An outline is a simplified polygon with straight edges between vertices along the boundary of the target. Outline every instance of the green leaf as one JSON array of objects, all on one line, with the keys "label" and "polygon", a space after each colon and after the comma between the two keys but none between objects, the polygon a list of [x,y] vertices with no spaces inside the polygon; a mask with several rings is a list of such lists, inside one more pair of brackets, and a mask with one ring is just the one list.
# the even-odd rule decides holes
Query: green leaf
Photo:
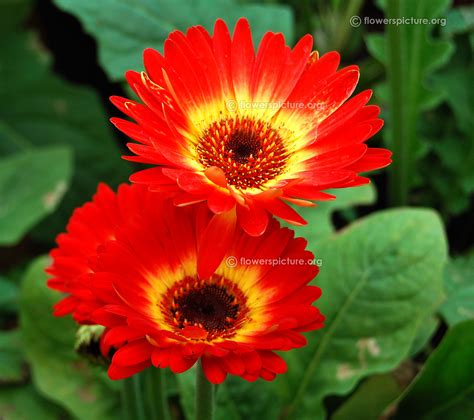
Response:
[{"label": "green leaf", "polygon": [[411,356],[415,356],[424,349],[431,339],[437,330],[440,323],[439,319],[431,314],[429,314],[426,318],[420,322],[420,325],[411,347],[409,354]]},{"label": "green leaf", "polygon": [[459,324],[449,330],[439,347],[435,350],[416,379],[408,389],[398,406],[394,420],[408,420],[442,420],[446,419],[453,420],[463,420],[472,418],[474,411],[474,362],[474,319]]},{"label": "green leaf", "polygon": [[34,388],[31,384],[24,386],[5,386],[0,388],[0,415],[3,420],[62,420],[70,418],[61,408],[42,397]]},{"label": "green leaf", "polygon": [[[410,82],[409,86],[400,85],[402,97],[407,106],[409,100],[413,100],[412,108],[417,112],[428,110],[440,102],[442,96],[426,83],[429,74],[446,64],[454,51],[452,43],[448,40],[433,38],[432,33],[436,28],[436,24],[404,24],[400,25],[390,24],[388,28],[393,27],[399,37],[402,63],[402,82]],[[445,15],[451,0],[422,0],[415,2],[408,0],[400,0],[399,17],[418,19],[435,19]],[[366,41],[369,52],[387,67],[389,66],[389,54],[390,50],[389,39],[387,35],[374,34],[367,36]],[[388,15],[387,6],[391,0],[378,2],[384,12],[385,16],[389,18],[397,18]],[[386,82],[390,85],[390,79]]]},{"label": "green leaf", "polygon": [[444,107],[422,116],[419,121],[420,131],[429,152],[417,167],[418,180],[417,185],[420,189],[419,201],[440,209],[446,220],[451,214],[458,214],[464,211],[469,207],[470,197],[474,189],[474,174],[472,170],[474,163],[474,123],[471,116],[474,112],[474,95],[468,87],[474,70],[474,62],[473,49],[466,34],[454,37],[456,52],[450,61],[450,65],[430,77],[434,86],[444,94],[446,102],[450,109]]},{"label": "green leaf", "polygon": [[474,29],[474,6],[470,5],[471,6],[466,5],[449,10],[446,19],[446,25],[444,26],[442,31],[443,35],[451,36],[457,34],[468,32],[472,32]]},{"label": "green leaf", "polygon": [[375,375],[367,379],[345,403],[331,416],[331,420],[378,420],[387,406],[399,396],[402,391],[401,387],[392,374],[385,374],[381,375]]},{"label": "green leaf", "polygon": [[[436,24],[406,24],[402,25],[390,24],[388,28],[394,27],[401,43],[400,48],[402,55],[402,72],[401,76],[403,82],[410,82],[409,86],[399,86],[404,101],[407,105],[409,99],[414,100],[412,106],[417,112],[429,109],[439,103],[441,99],[440,93],[435,91],[430,87],[426,85],[427,78],[430,73],[447,63],[454,50],[452,43],[448,40],[433,39],[432,32],[436,29]],[[408,0],[400,0],[400,17],[418,19],[436,19],[445,14],[450,2],[449,0],[422,0],[415,2]],[[389,54],[390,50],[389,39],[388,35],[372,34],[366,37],[367,47],[371,55],[387,67],[389,66]],[[378,2],[387,18],[397,18],[388,15],[387,6],[391,0]],[[386,82],[390,85],[390,79]]]},{"label": "green leaf", "polygon": [[[453,51],[452,43],[447,40],[434,40],[431,35],[437,25],[420,23],[398,25],[393,22],[386,26],[386,35],[367,36],[367,47],[370,53],[384,64],[387,74],[387,82],[375,92],[389,109],[386,128],[384,132],[389,146],[397,158],[391,167],[390,189],[392,202],[401,205],[408,203],[408,194],[415,172],[415,163],[422,146],[417,133],[417,123],[420,113],[429,109],[440,103],[444,94],[426,85],[428,75],[448,61]],[[450,0],[388,0],[379,2],[386,18],[393,19],[409,18],[414,19],[431,19],[445,16]]]},{"label": "green leaf", "polygon": [[40,392],[72,413],[76,418],[91,420],[116,418],[117,395],[106,382],[101,371],[91,367],[85,360],[81,359],[75,354],[73,349],[77,325],[69,318],[55,318],[52,314],[52,306],[62,296],[46,287],[46,275],[43,271],[49,262],[47,257],[40,257],[33,262],[27,271],[22,283],[20,305],[20,322],[24,343],[24,351],[32,369],[33,381]]},{"label": "green leaf", "polygon": [[0,331],[0,384],[22,383],[27,378],[28,374],[21,349],[21,338],[18,330],[12,330],[10,331]]},{"label": "green leaf", "polygon": [[9,32],[17,28],[25,19],[30,9],[31,4],[31,0],[0,0],[0,37],[2,37]]},{"label": "green leaf", "polygon": [[[247,420],[274,419],[278,418],[279,403],[277,405],[278,396],[268,383],[262,380],[258,380],[253,383],[249,383],[241,378],[229,375],[225,382],[217,386],[216,397],[215,420]],[[196,389],[195,382],[196,371],[194,367],[182,374],[176,375],[180,396],[180,400],[187,420],[191,420],[195,418],[195,410],[194,401]]]},{"label": "green leaf", "polygon": [[[183,373],[176,376],[178,386],[181,405],[187,420],[193,420],[195,416],[196,375],[196,365],[193,368]],[[233,379],[229,377],[224,383],[216,387],[215,410],[215,420],[241,420],[237,406],[234,403],[228,391],[228,381]]]},{"label": "green leaf", "polygon": [[[33,148],[51,145],[69,146],[73,149],[75,173],[69,190],[54,217],[49,217],[34,230],[38,238],[50,240],[62,230],[73,209],[89,198],[95,190],[99,181],[115,185],[126,180],[129,173],[129,165],[120,159],[120,151],[114,143],[107,118],[96,94],[87,88],[74,86],[62,80],[50,72],[48,63],[49,59],[36,39],[31,35],[13,33],[0,39],[0,95],[2,99],[0,103],[0,154],[23,152]],[[31,175],[29,184],[37,180]],[[25,170],[25,177],[30,174]],[[54,165],[62,165],[59,161]]]},{"label": "green leaf", "polygon": [[[456,119],[458,128],[468,136],[465,142],[468,143],[470,138],[471,146],[474,141],[473,137],[474,123],[472,116],[474,109],[474,94],[472,89],[467,88],[472,82],[472,75],[474,72],[474,59],[473,52],[466,39],[459,39],[456,43],[456,53],[450,62],[449,66],[434,74],[431,78],[433,86],[439,91],[443,93],[444,98],[452,110]],[[457,142],[462,143],[459,139]]]},{"label": "green leaf", "polygon": [[123,80],[125,71],[132,69],[142,69],[142,51],[148,47],[162,50],[163,44],[169,33],[177,29],[184,30],[199,23],[211,31],[217,18],[223,18],[231,28],[241,16],[247,17],[251,23],[254,39],[258,41],[267,30],[283,32],[291,43],[293,32],[293,20],[291,9],[285,6],[275,5],[241,4],[234,0],[198,0],[192,1],[174,0],[103,0],[99,2],[92,0],[77,1],[73,0],[54,0],[58,6],[79,18],[87,31],[97,39],[99,47],[99,61],[106,72],[113,80]]},{"label": "green leaf", "polygon": [[440,308],[439,311],[450,327],[465,320],[474,319],[474,253],[463,257],[459,257],[451,259],[446,267],[444,281],[447,298]]},{"label": "green leaf", "polygon": [[0,276],[0,312],[12,312],[12,309],[16,303],[18,295],[18,287],[12,282],[3,277]]},{"label": "green leaf", "polygon": [[361,187],[333,190],[328,190],[327,192],[338,197],[332,201],[326,201],[318,203],[316,207],[309,207],[307,208],[301,207],[297,210],[308,223],[306,226],[291,226],[295,231],[298,236],[302,236],[313,241],[322,241],[335,231],[332,222],[332,216],[334,212],[351,208],[356,206],[373,204],[376,200],[376,191],[372,183]]},{"label": "green leaf", "polygon": [[359,15],[364,2],[363,0],[355,0],[343,1],[337,0],[335,1],[306,3],[302,2],[296,2],[294,3],[300,16],[303,15],[303,19],[304,25],[300,32],[314,32],[315,39],[317,40],[317,49],[321,55],[329,51],[344,51],[344,57],[347,58],[355,55],[363,44],[362,35],[364,27],[356,27],[350,24],[351,17]]},{"label": "green leaf", "polygon": [[11,155],[0,160],[0,245],[11,245],[17,243],[29,229],[47,215],[54,211],[67,191],[72,173],[72,156],[71,149],[66,147],[48,147],[29,150]]},{"label": "green leaf", "polygon": [[290,408],[285,412],[290,418],[299,418],[298,413],[312,413],[313,419],[324,417],[322,402],[327,395],[344,395],[351,391],[361,379],[371,374],[387,372],[395,367],[408,356],[421,323],[433,310],[442,297],[442,272],[446,258],[446,242],[441,221],[434,211],[422,209],[396,209],[377,213],[356,222],[332,238],[320,244],[315,251],[315,257],[323,259],[323,267],[314,282],[322,288],[323,295],[317,305],[326,317],[325,328],[309,334],[307,347],[286,353],[290,372],[276,380],[279,382],[286,381],[287,399]]}]

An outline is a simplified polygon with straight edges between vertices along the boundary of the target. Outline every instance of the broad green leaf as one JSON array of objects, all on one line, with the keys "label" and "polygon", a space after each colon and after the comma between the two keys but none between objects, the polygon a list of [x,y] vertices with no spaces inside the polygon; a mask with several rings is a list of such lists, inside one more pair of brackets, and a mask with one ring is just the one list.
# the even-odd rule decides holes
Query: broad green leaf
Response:
[{"label": "broad green leaf", "polygon": [[32,369],[33,381],[40,392],[66,409],[79,419],[93,420],[98,419],[102,420],[116,418],[117,395],[105,382],[101,371],[90,366],[84,359],[80,359],[73,350],[77,325],[69,318],[55,318],[52,314],[52,305],[62,296],[46,287],[46,275],[43,271],[49,262],[47,257],[40,257],[33,262],[27,271],[22,283],[20,306],[20,322],[24,343],[24,351]]},{"label": "broad green leaf", "polygon": [[3,277],[0,276],[0,312],[10,312],[14,311],[17,300],[18,294],[18,289],[17,285]]},{"label": "broad green leaf", "polygon": [[457,7],[448,11],[446,18],[446,25],[444,26],[442,31],[444,35],[451,35],[468,32],[474,30],[474,6],[470,5],[471,6],[466,5],[466,6]]},{"label": "broad green leaf", "polygon": [[[367,47],[370,53],[384,64],[387,73],[386,82],[382,87],[375,90],[376,94],[389,110],[386,127],[384,132],[389,146],[397,158],[391,166],[390,190],[392,203],[402,205],[408,203],[408,192],[413,182],[415,171],[415,162],[423,147],[417,134],[417,122],[421,112],[429,109],[440,103],[443,98],[443,92],[434,90],[432,86],[427,86],[428,75],[447,62],[453,51],[453,46],[449,40],[434,40],[432,34],[437,25],[418,23],[397,25],[393,22],[386,27],[384,35],[368,35],[367,40]],[[444,16],[451,0],[388,0],[378,2],[384,12],[385,17],[391,19],[432,19]]]},{"label": "broad green leaf", "polygon": [[103,0],[99,2],[95,0],[54,0],[58,6],[79,18],[87,31],[97,39],[99,50],[99,61],[106,72],[113,80],[123,80],[125,71],[132,69],[142,69],[142,53],[145,48],[150,47],[161,50],[164,42],[169,33],[177,29],[184,30],[199,23],[211,31],[217,18],[223,18],[231,28],[241,16],[247,17],[251,23],[254,39],[258,41],[267,30],[283,32],[291,43],[293,32],[293,19],[291,11],[287,6],[277,5],[242,4],[235,0],[197,0],[193,1],[177,0]]},{"label": "broad green leaf", "polygon": [[[360,380],[368,375],[390,371],[408,356],[420,326],[442,298],[442,273],[446,258],[446,242],[441,221],[434,211],[422,209],[395,209],[377,213],[354,223],[330,239],[321,243],[316,251],[316,257],[323,259],[324,263],[314,283],[321,287],[323,294],[317,305],[326,317],[325,327],[308,335],[308,346],[287,353],[289,372],[277,379],[281,389],[288,389],[285,397],[290,407],[286,412],[288,418],[317,419],[324,417],[323,400],[327,395],[344,395],[351,391]],[[311,413],[311,417],[304,417],[304,413]]]},{"label": "broad green leaf", "polygon": [[474,165],[474,124],[471,116],[474,112],[474,96],[470,89],[466,88],[470,83],[474,69],[474,62],[473,49],[466,34],[454,37],[456,52],[450,61],[450,65],[430,76],[434,86],[444,94],[446,102],[450,109],[444,107],[424,115],[418,120],[421,135],[429,153],[419,164],[417,168],[418,179],[415,186],[420,187],[419,201],[440,209],[445,219],[454,214],[458,214],[464,211],[469,207],[470,197],[474,189],[474,173],[471,169]]},{"label": "broad green leaf", "polygon": [[11,330],[9,331],[0,331],[0,384],[22,383],[28,376],[28,374],[21,348],[21,338],[18,330]]},{"label": "broad green leaf", "polygon": [[334,230],[333,224],[331,219],[334,212],[341,210],[349,209],[356,206],[373,204],[376,200],[376,190],[372,183],[361,187],[333,190],[328,190],[327,192],[336,196],[336,200],[319,202],[316,207],[299,207],[298,211],[308,224],[304,226],[291,226],[295,231],[297,235],[307,238],[311,238],[314,246],[315,241],[318,243],[328,237]]},{"label": "broad green leaf", "polygon": [[471,419],[474,411],[474,319],[459,324],[450,329],[438,348],[433,352],[418,376],[408,389],[398,406],[394,420],[460,420]]},{"label": "broad green leaf", "polygon": [[[472,83],[472,76],[474,73],[474,57],[473,52],[465,37],[464,39],[458,39],[456,43],[456,53],[450,62],[449,66],[434,74],[431,78],[433,86],[439,91],[443,93],[444,98],[452,110],[456,119],[458,128],[467,135],[466,139],[464,143],[474,143],[473,135],[474,123],[472,116],[474,109],[474,95],[473,90],[468,88]],[[461,139],[456,141],[463,144]]]},{"label": "broad green leaf", "polygon": [[435,333],[439,327],[440,321],[436,316],[430,314],[425,319],[420,321],[420,325],[416,335],[413,341],[411,349],[409,353],[410,356],[415,356],[424,349]]},{"label": "broad green leaf", "polygon": [[277,419],[281,406],[280,401],[277,394],[268,382],[259,379],[256,382],[250,383],[241,378],[233,376],[229,376],[225,381],[225,385],[218,390],[217,399],[217,406],[221,408],[221,413],[216,418],[216,420],[239,419],[246,420]]},{"label": "broad green leaf", "polygon": [[383,374],[379,375],[375,375],[369,378],[364,382],[360,386],[350,398],[331,416],[331,420],[378,420],[388,405],[398,397],[402,391],[400,385],[392,374]]},{"label": "broad green leaf", "polygon": [[59,204],[68,188],[72,172],[72,156],[71,149],[67,147],[45,147],[43,148],[32,148],[0,159],[0,245],[11,245],[17,243],[29,229],[47,215],[53,212]]},{"label": "broad green leaf", "polygon": [[447,296],[446,300],[439,309],[440,313],[449,325],[452,326],[465,320],[474,319],[474,253],[463,257],[457,257],[450,260],[446,268],[444,281],[445,289]]},{"label": "broad green leaf", "polygon": [[62,420],[70,418],[61,408],[42,397],[31,384],[18,386],[4,386],[0,387],[0,419],[5,420]]},{"label": "broad green leaf", "polygon": [[[42,147],[52,145],[69,146],[73,149],[75,173],[69,190],[54,217],[49,217],[34,230],[41,239],[51,240],[58,232],[62,230],[73,209],[91,197],[100,181],[114,185],[127,179],[129,165],[120,159],[120,151],[115,145],[106,116],[96,94],[87,88],[74,86],[62,80],[50,72],[49,59],[36,39],[31,35],[13,33],[0,39],[0,98],[0,154],[24,152],[35,147]],[[23,176],[32,184],[37,180],[26,170]],[[49,171],[55,171],[54,165],[50,165]],[[55,165],[63,164],[58,161]]]},{"label": "broad green leaf", "polygon": [[31,4],[31,0],[0,0],[0,36],[2,37],[9,32],[17,28],[25,19],[30,9]]}]

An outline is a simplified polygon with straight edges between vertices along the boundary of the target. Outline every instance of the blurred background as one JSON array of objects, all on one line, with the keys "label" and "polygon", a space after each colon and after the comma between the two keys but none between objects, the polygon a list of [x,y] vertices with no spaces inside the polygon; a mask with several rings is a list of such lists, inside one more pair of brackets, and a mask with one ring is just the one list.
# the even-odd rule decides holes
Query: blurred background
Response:
[{"label": "blurred background", "polygon": [[[132,95],[123,79],[126,69],[142,70],[141,54],[145,47],[160,49],[170,31],[200,24],[210,30],[218,16],[233,25],[241,15],[250,20],[256,43],[267,30],[284,32],[288,45],[310,32],[320,55],[336,49],[341,55],[342,65],[357,64],[362,74],[357,90],[374,89],[372,103],[381,106],[385,127],[370,143],[392,149],[394,164],[372,176],[372,185],[337,193],[337,201],[320,205],[310,216],[310,225],[297,231],[309,239],[311,249],[324,260],[318,282],[332,300],[322,302],[328,319],[326,331],[316,333],[316,345],[288,357],[290,368],[287,378],[270,385],[258,383],[253,386],[232,379],[218,397],[219,410],[225,418],[363,419],[392,418],[469,419],[474,415],[474,326],[474,134],[473,89],[474,5],[471,1],[411,0],[274,0],[262,1],[216,0],[0,0],[0,419],[116,418],[121,384],[109,382],[101,371],[73,353],[75,326],[69,319],[54,320],[49,312],[57,296],[45,288],[43,270],[57,234],[64,230],[72,209],[89,200],[100,180],[114,186],[127,180],[133,165],[120,159],[127,141],[107,120],[118,113],[107,100],[110,95]],[[168,398],[174,419],[192,418],[192,378],[186,374],[177,379],[169,376]],[[369,261],[379,265],[365,287],[356,273]],[[353,305],[352,289],[362,292],[366,307]],[[407,291],[397,302],[389,301],[399,288]],[[421,207],[429,211],[401,210],[400,207]],[[388,280],[377,287],[375,281],[385,276]]]}]

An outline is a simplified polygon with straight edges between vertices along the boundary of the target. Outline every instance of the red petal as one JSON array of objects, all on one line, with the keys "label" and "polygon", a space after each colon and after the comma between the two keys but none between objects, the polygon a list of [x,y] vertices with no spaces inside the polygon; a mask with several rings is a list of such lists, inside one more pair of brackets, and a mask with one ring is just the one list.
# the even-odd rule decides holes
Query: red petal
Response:
[{"label": "red petal", "polygon": [[306,207],[314,207],[316,206],[313,202],[305,200],[282,196],[281,199],[285,201],[286,202],[299,206]]},{"label": "red petal", "polygon": [[161,167],[154,167],[156,168],[151,168],[140,171],[135,173],[130,176],[130,181],[135,183],[146,184],[169,185],[174,185],[173,180],[168,177],[169,176],[164,175]]},{"label": "red petal", "polygon": [[287,372],[287,366],[285,360],[272,351],[260,351],[259,353],[262,360],[262,366],[266,369],[277,374],[282,374]]},{"label": "red petal", "polygon": [[146,340],[138,340],[125,345],[122,347],[114,354],[112,362],[114,364],[117,366],[130,366],[138,364],[150,359],[153,348]]},{"label": "red petal", "polygon": [[169,362],[171,353],[174,350],[170,349],[159,349],[153,351],[151,359],[153,366],[157,367],[158,368],[165,368],[169,366]]},{"label": "red petal", "polygon": [[241,357],[246,367],[246,372],[249,373],[255,373],[259,372],[262,366],[262,361],[260,357],[259,352],[255,351],[253,351],[249,352],[243,353]]},{"label": "red petal", "polygon": [[220,75],[223,92],[226,98],[229,99],[234,97],[234,89],[232,80],[231,65],[231,43],[232,43],[228,29],[223,20],[217,19],[214,27],[213,44],[213,49],[219,75]]},{"label": "red petal", "polygon": [[261,378],[264,380],[268,381],[272,381],[276,378],[276,374],[265,369],[262,369],[260,373]]},{"label": "red petal", "polygon": [[187,326],[180,331],[180,333],[187,337],[191,339],[202,339],[206,337],[208,333],[207,332],[207,331],[202,328],[198,326]]},{"label": "red petal", "polygon": [[188,357],[186,358],[176,351],[170,353],[169,365],[172,372],[176,374],[184,372],[189,369],[196,363],[197,357]]},{"label": "red petal", "polygon": [[211,383],[215,384],[219,384],[223,382],[227,376],[227,372],[223,368],[216,357],[203,356],[201,360],[202,362],[202,368],[206,377]]},{"label": "red petal", "polygon": [[165,86],[162,70],[165,66],[165,60],[163,56],[157,51],[150,48],[144,50],[143,56],[145,67],[148,74],[155,83],[161,86]]},{"label": "red petal", "polygon": [[250,27],[248,21],[242,17],[236,24],[232,41],[231,62],[232,77],[237,101],[240,100],[248,100],[250,97],[250,87],[253,67],[255,58],[254,49]]},{"label": "red petal", "polygon": [[204,232],[199,245],[199,250],[197,266],[198,275],[203,279],[209,278],[220,264],[234,237],[234,233],[236,224],[236,213],[234,209],[225,213],[214,215]]},{"label": "red petal", "polygon": [[228,373],[238,376],[242,375],[246,371],[246,367],[241,357],[233,353],[229,353],[227,356],[223,357],[220,361],[225,369],[226,369]]},{"label": "red petal", "polygon": [[241,205],[237,205],[237,214],[240,226],[243,228],[246,233],[252,236],[258,236],[262,235],[265,231],[267,227],[269,218],[266,210],[262,207],[255,203],[247,201],[248,208]]},{"label": "red petal", "polygon": [[391,156],[392,154],[389,150],[376,148],[370,148],[362,158],[358,161],[349,166],[347,169],[350,169],[356,172],[364,172],[382,168],[388,166],[391,162]]},{"label": "red petal", "polygon": [[285,203],[278,198],[273,199],[261,201],[261,205],[267,210],[274,215],[290,223],[297,225],[306,225],[307,223],[297,212]]},{"label": "red petal", "polygon": [[54,305],[54,316],[60,317],[68,314],[74,311],[78,303],[78,301],[76,297],[70,296],[66,298],[65,298]]},{"label": "red petal", "polygon": [[111,329],[104,334],[103,339],[104,345],[109,346],[116,346],[122,344],[126,341],[130,341],[135,340],[141,337],[143,337],[143,333],[137,331],[126,326],[119,326]]},{"label": "red petal", "polygon": [[208,205],[210,210],[214,213],[218,214],[230,211],[235,205],[235,199],[230,195],[228,191],[223,191],[217,188],[214,192],[209,195],[208,200]]},{"label": "red petal", "polygon": [[190,193],[197,194],[205,194],[211,192],[216,188],[208,180],[203,174],[195,172],[185,171],[180,174],[177,179],[178,185],[184,190]]},{"label": "red petal", "polygon": [[118,380],[127,378],[151,366],[150,360],[133,366],[118,366],[112,363],[108,370],[108,375],[111,380]]},{"label": "red petal", "polygon": [[212,167],[207,168],[205,172],[206,177],[215,184],[220,186],[221,187],[225,188],[227,187],[227,183],[225,175],[225,173],[221,168],[214,166],[210,166]]}]

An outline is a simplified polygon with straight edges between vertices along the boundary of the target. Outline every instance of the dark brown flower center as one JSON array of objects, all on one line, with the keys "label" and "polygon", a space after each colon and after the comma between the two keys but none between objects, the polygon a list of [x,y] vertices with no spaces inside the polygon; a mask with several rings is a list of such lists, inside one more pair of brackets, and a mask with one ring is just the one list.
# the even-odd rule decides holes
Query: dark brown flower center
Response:
[{"label": "dark brown flower center", "polygon": [[218,337],[227,337],[233,334],[235,330],[242,322],[247,312],[245,297],[235,284],[221,277],[215,275],[213,278],[206,281],[187,278],[177,284],[169,290],[162,305],[163,310],[168,321],[178,332],[188,327],[198,327],[207,332],[206,340]]},{"label": "dark brown flower center", "polygon": [[230,135],[228,141],[225,143],[224,148],[227,153],[232,156],[235,161],[241,164],[247,163],[249,159],[251,159],[258,155],[262,148],[260,140],[256,132],[250,129],[245,130],[238,128]]},{"label": "dark brown flower center", "polygon": [[224,119],[214,123],[204,131],[197,146],[197,156],[200,163],[206,168],[213,166],[221,168],[224,172],[228,183],[238,189],[258,188],[263,189],[265,184],[279,175],[285,170],[289,154],[278,132],[268,123],[247,118],[236,117]]},{"label": "dark brown flower center", "polygon": [[223,331],[232,326],[237,316],[239,309],[239,305],[236,301],[235,297],[231,294],[223,287],[215,285],[206,285],[204,287],[192,290],[180,296],[174,300],[176,308],[173,312],[175,316],[179,311],[178,324],[180,328],[184,327],[186,322],[193,325],[199,325],[207,331]]}]

